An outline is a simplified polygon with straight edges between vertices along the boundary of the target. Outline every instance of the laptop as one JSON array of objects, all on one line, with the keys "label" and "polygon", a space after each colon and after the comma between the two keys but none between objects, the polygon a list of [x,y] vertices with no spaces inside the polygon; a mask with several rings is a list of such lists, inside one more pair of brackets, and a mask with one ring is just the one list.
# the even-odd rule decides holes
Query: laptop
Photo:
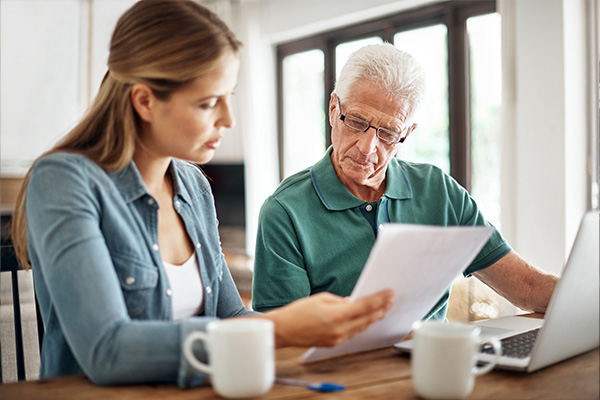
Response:
[{"label": "laptop", "polygon": [[[508,316],[476,323],[485,337],[496,337],[502,341],[502,355],[498,361],[496,368],[527,372],[532,372],[596,348],[600,346],[599,331],[600,321],[599,296],[600,280],[599,273],[600,269],[599,252],[600,214],[598,210],[586,212],[583,218],[561,278],[558,282],[548,306],[544,319],[540,319],[523,316]],[[412,350],[412,340],[396,343],[395,347],[399,352],[408,353]],[[483,348],[477,359],[484,362],[491,359],[490,350]]]}]

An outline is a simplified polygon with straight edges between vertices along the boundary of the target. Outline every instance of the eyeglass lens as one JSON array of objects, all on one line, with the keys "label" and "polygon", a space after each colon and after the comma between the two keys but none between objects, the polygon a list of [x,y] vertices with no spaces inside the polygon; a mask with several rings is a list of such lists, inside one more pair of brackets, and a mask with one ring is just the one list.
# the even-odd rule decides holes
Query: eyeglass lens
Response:
[{"label": "eyeglass lens", "polygon": [[344,115],[341,110],[339,96],[338,99],[338,109],[340,116],[345,125],[352,129],[363,132],[365,132],[371,127],[375,129],[377,137],[381,140],[389,144],[395,143],[403,141],[402,133],[392,131],[388,129],[380,127],[379,128],[373,127],[366,121],[360,118],[354,116],[348,115]]}]

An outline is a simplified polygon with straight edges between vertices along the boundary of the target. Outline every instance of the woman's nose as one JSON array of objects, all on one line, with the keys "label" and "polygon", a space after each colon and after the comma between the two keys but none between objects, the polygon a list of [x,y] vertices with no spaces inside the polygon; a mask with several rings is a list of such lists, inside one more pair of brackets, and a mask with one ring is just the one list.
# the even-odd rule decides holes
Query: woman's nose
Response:
[{"label": "woman's nose", "polygon": [[235,125],[235,118],[233,114],[233,111],[230,99],[223,99],[223,106],[221,109],[221,114],[217,124],[226,128],[233,128]]}]

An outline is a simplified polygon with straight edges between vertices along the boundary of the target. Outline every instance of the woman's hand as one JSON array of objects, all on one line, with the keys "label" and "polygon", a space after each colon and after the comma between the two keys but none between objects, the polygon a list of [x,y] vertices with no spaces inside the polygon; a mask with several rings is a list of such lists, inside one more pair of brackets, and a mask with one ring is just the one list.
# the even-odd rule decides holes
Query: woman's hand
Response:
[{"label": "woman's hand", "polygon": [[374,322],[383,318],[385,314],[392,306],[391,300],[394,294],[394,290],[387,290],[355,301],[325,292],[300,299],[278,309],[260,316],[272,320],[275,325],[275,347],[296,346],[315,346],[328,347],[337,345],[349,339],[364,330]]}]

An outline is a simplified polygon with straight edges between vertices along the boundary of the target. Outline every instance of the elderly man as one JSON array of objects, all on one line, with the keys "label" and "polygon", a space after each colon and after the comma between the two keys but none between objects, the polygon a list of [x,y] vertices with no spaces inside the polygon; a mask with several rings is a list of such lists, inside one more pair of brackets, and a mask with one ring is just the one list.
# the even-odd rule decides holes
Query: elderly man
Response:
[{"label": "elderly man", "polygon": [[[359,276],[383,222],[410,223],[445,226],[489,226],[467,191],[452,178],[435,166],[402,161],[394,155],[417,126],[410,121],[424,93],[424,73],[413,57],[388,44],[365,46],[352,55],[342,70],[329,104],[329,121],[332,127],[332,145],[321,160],[311,167],[287,178],[265,202],[260,212],[255,259],[253,295],[253,309],[264,311],[284,305],[298,298],[325,291],[345,296],[350,294]],[[479,254],[463,273],[467,277],[473,275],[520,308],[544,313],[558,278],[534,268],[513,251],[496,230]],[[448,292],[425,318],[445,319],[449,296]]]}]

